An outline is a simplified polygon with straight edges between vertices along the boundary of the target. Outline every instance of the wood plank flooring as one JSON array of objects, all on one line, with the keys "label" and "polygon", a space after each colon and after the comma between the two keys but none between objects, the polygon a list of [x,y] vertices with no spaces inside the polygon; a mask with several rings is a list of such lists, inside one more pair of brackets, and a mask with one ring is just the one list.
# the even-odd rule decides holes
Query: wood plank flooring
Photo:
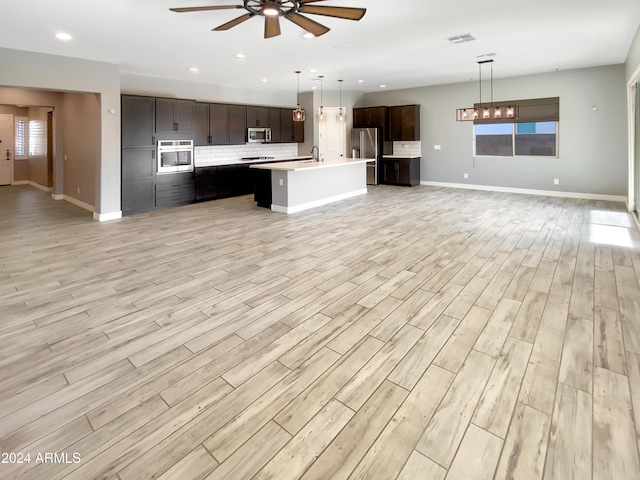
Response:
[{"label": "wood plank flooring", "polygon": [[426,187],[371,187],[367,195],[288,216],[257,208],[249,196],[209,202],[97,224],[87,212],[28,186],[0,187],[0,477],[4,480],[247,480],[251,479],[492,480],[640,480],[640,234],[623,204],[605,202]]}]

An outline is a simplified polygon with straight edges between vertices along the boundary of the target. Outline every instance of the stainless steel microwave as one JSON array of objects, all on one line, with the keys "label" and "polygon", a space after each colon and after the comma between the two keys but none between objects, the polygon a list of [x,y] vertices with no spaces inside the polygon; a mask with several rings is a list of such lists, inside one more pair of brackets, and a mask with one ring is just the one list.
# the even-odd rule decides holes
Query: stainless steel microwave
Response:
[{"label": "stainless steel microwave", "polygon": [[271,142],[271,129],[267,127],[249,127],[247,137],[249,143],[266,143]]},{"label": "stainless steel microwave", "polygon": [[162,140],[158,141],[157,154],[157,172],[160,174],[183,172],[191,172],[194,168],[194,163],[193,140]]}]

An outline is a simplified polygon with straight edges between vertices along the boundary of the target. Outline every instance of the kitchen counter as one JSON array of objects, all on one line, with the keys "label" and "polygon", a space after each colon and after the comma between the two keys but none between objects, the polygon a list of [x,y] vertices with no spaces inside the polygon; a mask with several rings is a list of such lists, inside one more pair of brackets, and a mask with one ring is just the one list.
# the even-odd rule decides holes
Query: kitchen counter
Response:
[{"label": "kitchen counter", "polygon": [[305,156],[281,156],[283,157],[274,156],[274,158],[262,159],[244,160],[240,158],[222,159],[209,159],[199,160],[196,156],[194,163],[195,168],[202,167],[236,165],[249,165],[267,163],[296,161],[313,159],[311,155]]},{"label": "kitchen counter", "polygon": [[259,206],[269,208],[273,211],[290,214],[367,193],[366,176],[366,164],[373,160],[366,158],[333,158],[318,162],[306,160],[281,163],[266,163],[251,165],[251,169],[256,169],[256,185],[255,198]]}]

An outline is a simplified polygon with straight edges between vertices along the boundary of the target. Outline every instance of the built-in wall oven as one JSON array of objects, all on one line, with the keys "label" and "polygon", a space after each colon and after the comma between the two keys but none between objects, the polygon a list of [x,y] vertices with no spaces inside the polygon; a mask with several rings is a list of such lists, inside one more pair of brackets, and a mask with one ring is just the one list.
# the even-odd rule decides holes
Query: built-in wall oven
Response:
[{"label": "built-in wall oven", "polygon": [[194,168],[194,149],[192,140],[159,140],[157,147],[157,174],[163,174],[185,172],[191,172]]}]

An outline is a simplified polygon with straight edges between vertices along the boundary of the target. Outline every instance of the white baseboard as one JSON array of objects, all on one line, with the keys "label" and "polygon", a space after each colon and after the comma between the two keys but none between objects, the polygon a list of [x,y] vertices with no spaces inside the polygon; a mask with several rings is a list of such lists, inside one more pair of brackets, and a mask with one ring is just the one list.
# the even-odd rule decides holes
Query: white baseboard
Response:
[{"label": "white baseboard", "polygon": [[114,212],[110,213],[102,214],[95,212],[94,211],[93,216],[94,220],[101,221],[99,222],[110,221],[120,219],[122,218],[122,211],[117,211],[119,212]]},{"label": "white baseboard", "polygon": [[319,200],[298,205],[292,207],[288,207],[272,204],[270,209],[275,212],[288,214],[295,213],[331,203],[367,193],[367,188],[358,190]]},{"label": "white baseboard", "polygon": [[498,192],[511,193],[515,193],[531,195],[570,198],[575,198],[593,200],[598,200],[620,202],[627,202],[627,196],[621,196],[589,193],[567,192],[529,189],[506,187],[481,185],[453,183],[424,181],[420,181],[421,185],[454,188],[477,190]]},{"label": "white baseboard", "polygon": [[55,200],[64,200],[75,205],[80,207],[93,213],[95,210],[94,206],[88,204],[72,197],[68,196],[69,195],[52,194],[52,198]]},{"label": "white baseboard", "polygon": [[41,190],[45,192],[52,192],[53,190],[53,188],[44,186],[35,182],[31,181],[23,181],[27,184],[31,186]]},{"label": "white baseboard", "polygon": [[28,185],[29,183],[29,181],[27,180],[17,180],[19,181],[14,181],[10,184],[13,185]]}]

